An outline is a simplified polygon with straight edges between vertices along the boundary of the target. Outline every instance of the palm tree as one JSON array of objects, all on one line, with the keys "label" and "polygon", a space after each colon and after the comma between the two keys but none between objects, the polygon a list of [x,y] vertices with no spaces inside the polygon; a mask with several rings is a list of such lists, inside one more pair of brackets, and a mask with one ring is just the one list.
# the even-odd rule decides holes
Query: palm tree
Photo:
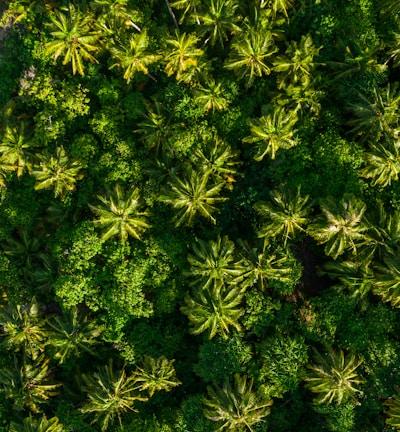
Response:
[{"label": "palm tree", "polygon": [[199,33],[202,35],[208,35],[205,43],[210,42],[213,47],[217,41],[224,47],[224,41],[228,40],[228,35],[239,33],[241,30],[237,24],[239,17],[236,12],[236,10],[239,6],[238,0],[211,0],[204,12],[199,14],[199,18],[201,25]]},{"label": "palm tree", "polygon": [[8,350],[12,350],[17,352],[21,350],[28,355],[34,360],[38,358],[39,353],[43,351],[49,334],[46,325],[46,320],[41,317],[39,313],[40,306],[33,301],[26,305],[18,305],[10,304],[6,309],[0,308],[0,315],[2,330],[2,339],[1,346]]},{"label": "palm tree", "polygon": [[145,357],[143,364],[143,368],[138,367],[135,373],[136,377],[135,378],[140,391],[148,391],[151,398],[155,391],[164,390],[168,392],[174,387],[179,386],[181,383],[176,377],[174,366],[173,367],[174,360],[169,360],[163,356],[157,359],[149,357]]},{"label": "palm tree", "polygon": [[178,211],[173,219],[176,226],[180,226],[184,224],[192,226],[195,216],[199,213],[215,224],[216,220],[211,214],[218,210],[214,205],[228,199],[218,196],[225,184],[222,180],[210,185],[210,171],[200,172],[191,170],[181,179],[176,176],[172,177],[169,183],[170,189],[165,189],[164,194],[160,196],[160,200],[173,206]]},{"label": "palm tree", "polygon": [[205,331],[208,333],[209,339],[211,339],[218,334],[225,339],[227,338],[230,330],[230,326],[234,328],[238,331],[242,331],[239,322],[239,318],[243,315],[244,311],[241,304],[243,299],[245,288],[236,286],[224,286],[212,285],[205,289],[195,289],[193,296],[186,295],[185,300],[186,306],[181,306],[181,312],[187,315],[192,326],[191,333],[197,335]]},{"label": "palm tree", "polygon": [[92,30],[92,16],[88,11],[82,12],[72,4],[70,2],[67,15],[56,9],[55,16],[51,17],[51,22],[49,25],[50,33],[55,40],[45,44],[45,53],[53,56],[56,60],[60,55],[64,55],[63,64],[72,63],[72,69],[74,75],[77,71],[80,75],[84,75],[83,59],[92,63],[97,62],[96,58],[91,54],[97,53],[100,49],[99,42],[100,32]]},{"label": "palm tree", "polygon": [[340,349],[335,350],[327,345],[325,354],[321,354],[313,347],[315,361],[307,366],[308,370],[303,379],[306,381],[306,388],[317,394],[315,401],[318,404],[330,404],[334,402],[339,405],[344,402],[350,399],[356,402],[355,394],[362,392],[356,387],[364,381],[360,379],[356,371],[362,362],[353,354],[346,354]]},{"label": "palm tree", "polygon": [[292,41],[289,45],[285,53],[287,55],[277,56],[274,62],[274,69],[278,74],[279,87],[281,89],[286,87],[290,83],[295,83],[304,82],[305,79],[308,79],[316,65],[314,59],[319,53],[320,48],[316,48],[313,43],[312,39],[310,35],[302,35],[299,45],[296,41]]},{"label": "palm tree", "polygon": [[24,355],[22,362],[22,366],[19,366],[15,357],[14,360],[14,367],[0,369],[0,387],[5,397],[13,400],[15,410],[20,411],[26,408],[30,409],[32,412],[37,413],[41,412],[41,405],[45,403],[49,398],[58,394],[57,388],[62,385],[49,382],[49,376],[51,371],[49,369],[49,359],[46,359],[42,356],[36,359],[34,364],[29,363]]},{"label": "palm tree", "polygon": [[199,289],[208,289],[214,286],[220,287],[227,283],[234,283],[235,279],[241,276],[243,269],[240,263],[235,257],[235,247],[233,242],[226,236],[222,237],[218,236],[216,241],[212,241],[206,242],[200,239],[193,245],[193,253],[188,254],[188,261],[190,265],[190,271],[186,274],[192,278],[190,285]]},{"label": "palm tree", "polygon": [[400,93],[398,93],[396,87],[391,88],[390,83],[384,90],[374,87],[372,97],[370,98],[360,92],[355,93],[357,101],[348,105],[348,108],[354,116],[346,123],[352,128],[349,132],[359,138],[362,143],[368,140],[375,143],[382,137],[386,136],[390,139],[397,138],[400,131],[398,118],[400,113],[399,107],[400,99]]},{"label": "palm tree", "polygon": [[79,411],[85,414],[90,414],[94,415],[93,423],[100,423],[101,431],[106,431],[110,423],[117,417],[121,425],[121,414],[130,411],[136,411],[134,407],[135,401],[144,401],[148,399],[139,395],[135,373],[128,376],[124,368],[120,370],[114,370],[112,361],[107,365],[98,367],[96,372],[90,375],[85,374],[81,375],[84,383],[83,389],[87,394],[89,401],[82,406]]},{"label": "palm tree", "polygon": [[217,179],[225,181],[228,185],[228,189],[232,189],[232,183],[236,181],[233,176],[237,173],[235,166],[239,164],[238,158],[239,152],[232,149],[232,148],[227,142],[222,140],[215,134],[212,140],[207,141],[203,147],[198,147],[195,151],[195,156],[199,159],[195,161],[197,166],[204,169],[205,171],[210,170]]},{"label": "palm tree", "polygon": [[97,355],[92,346],[99,342],[99,337],[102,330],[95,322],[86,315],[79,313],[77,307],[72,307],[67,311],[63,317],[55,316],[48,320],[48,324],[51,330],[48,343],[55,351],[54,358],[61,364],[65,363],[71,356],[78,358],[84,351],[92,355]]},{"label": "palm tree", "polygon": [[165,68],[168,76],[175,74],[177,81],[182,81],[190,83],[196,74],[197,73],[198,59],[202,57],[204,53],[202,49],[195,47],[198,40],[197,36],[193,34],[186,35],[186,33],[180,34],[176,32],[175,38],[166,40],[167,44],[171,47],[167,52],[165,59],[167,63]]},{"label": "palm tree", "polygon": [[374,265],[375,277],[373,281],[373,292],[382,297],[383,301],[390,302],[393,307],[400,307],[400,269],[399,265],[400,253],[398,250],[394,253],[386,253],[383,257],[383,263],[379,262]]},{"label": "palm tree", "polygon": [[40,157],[40,166],[33,170],[33,175],[37,180],[38,182],[35,187],[36,190],[47,189],[53,188],[55,198],[60,197],[61,200],[64,200],[68,191],[73,191],[75,188],[75,183],[82,178],[81,170],[81,166],[78,161],[71,161],[67,155],[63,147],[57,147],[55,155],[44,155]]},{"label": "palm tree", "polygon": [[0,143],[0,156],[1,160],[9,170],[13,170],[17,172],[17,176],[19,177],[26,171],[24,170],[30,171],[34,156],[31,151],[35,144],[33,137],[33,133],[27,122],[23,121],[16,126],[7,125],[6,127]]},{"label": "palm tree", "polygon": [[235,373],[234,382],[234,386],[228,380],[223,387],[207,387],[209,398],[203,401],[205,407],[203,412],[206,418],[215,422],[222,422],[222,426],[217,430],[222,431],[239,432],[248,431],[253,432],[252,426],[264,421],[264,418],[270,414],[270,407],[272,404],[272,400],[266,400],[259,394],[253,391],[253,380]]},{"label": "palm tree", "polygon": [[321,107],[320,99],[325,95],[323,91],[319,90],[320,86],[316,81],[319,78],[311,77],[305,77],[302,81],[295,84],[291,83],[284,88],[285,94],[281,93],[278,96],[276,104],[285,105],[286,109],[291,110],[301,118],[306,114],[316,116],[319,114]]},{"label": "palm tree", "polygon": [[182,24],[186,16],[190,16],[193,14],[195,17],[197,24],[200,24],[197,8],[201,5],[201,0],[176,0],[171,3],[171,7],[181,10],[182,8],[183,12],[179,23]]},{"label": "palm tree", "polygon": [[348,289],[352,297],[358,299],[362,299],[372,290],[373,280],[373,275],[370,268],[363,263],[351,261],[329,261],[323,264],[323,272],[333,278],[340,280],[340,288],[344,287]]},{"label": "palm tree", "polygon": [[346,46],[344,42],[339,40],[340,51],[346,54],[342,62],[332,61],[326,63],[334,69],[332,82],[346,78],[350,78],[354,76],[359,76],[366,73],[382,73],[387,69],[387,65],[379,63],[378,57],[381,46],[379,42],[372,44],[363,41],[349,40],[350,44]]},{"label": "palm tree", "polygon": [[265,115],[258,119],[255,119],[250,122],[250,129],[251,135],[243,139],[244,142],[249,143],[254,143],[256,146],[256,153],[254,157],[255,161],[261,161],[268,153],[272,159],[275,159],[276,153],[280,148],[288,149],[296,145],[297,143],[293,136],[294,132],[293,128],[297,121],[297,116],[290,112],[291,113],[286,112],[284,108],[280,107]]},{"label": "palm tree", "polygon": [[261,6],[267,8],[271,8],[273,12],[275,17],[281,12],[285,15],[286,19],[289,19],[288,13],[288,9],[292,8],[294,3],[295,3],[295,0],[261,0]]},{"label": "palm tree", "polygon": [[368,228],[363,217],[367,206],[360,200],[351,194],[345,194],[342,199],[338,202],[331,197],[321,200],[320,204],[322,215],[316,219],[316,221],[308,227],[308,233],[320,244],[326,244],[325,249],[325,253],[335,259],[349,249],[355,254],[358,246],[367,241],[367,237],[364,233]]},{"label": "palm tree", "polygon": [[272,56],[277,51],[272,34],[268,31],[264,32],[260,32],[253,28],[251,28],[237,36],[231,45],[231,49],[229,57],[225,62],[224,67],[236,72],[240,79],[247,79],[247,87],[251,85],[255,77],[259,77],[270,74],[272,69],[267,63],[268,58]]},{"label": "palm tree", "polygon": [[264,238],[266,243],[271,238],[282,236],[284,240],[285,247],[288,239],[293,240],[298,232],[304,232],[303,226],[309,222],[310,210],[309,196],[302,197],[300,193],[300,187],[297,188],[296,192],[286,187],[280,187],[270,192],[270,202],[259,202],[254,206],[258,213],[266,219],[258,233],[258,238]]},{"label": "palm tree", "polygon": [[118,44],[110,48],[112,56],[115,61],[110,68],[111,69],[117,66],[124,69],[124,79],[129,83],[136,73],[141,72],[149,76],[148,66],[157,61],[161,56],[147,52],[147,48],[149,43],[149,38],[145,29],[141,33],[130,37],[128,43]]},{"label": "palm tree", "polygon": [[34,17],[35,14],[41,15],[51,13],[52,9],[56,6],[53,1],[49,0],[18,0],[17,2],[13,2],[8,5],[12,7],[12,9],[7,9],[5,13],[13,15],[15,18],[13,21],[13,25],[30,18],[31,13]]},{"label": "palm tree", "polygon": [[387,424],[397,429],[400,429],[400,389],[398,385],[394,386],[395,391],[395,395],[385,401],[385,404],[388,409],[385,413],[387,415],[386,424]]},{"label": "palm tree", "polygon": [[239,240],[239,245],[241,248],[242,263],[243,268],[240,280],[245,287],[251,287],[257,284],[262,291],[270,286],[270,280],[278,280],[282,283],[291,283],[294,269],[293,260],[289,260],[289,253],[286,251],[279,250],[272,246],[260,248],[256,247],[252,247],[245,241]]},{"label": "palm tree", "polygon": [[371,144],[371,152],[366,152],[364,157],[365,159],[366,167],[361,171],[361,175],[366,178],[373,178],[372,186],[380,185],[384,187],[391,185],[392,180],[397,182],[400,169],[400,141],[389,141],[384,144]]},{"label": "palm tree", "polygon": [[138,25],[136,20],[140,20],[140,12],[128,6],[125,0],[94,0],[90,2],[90,7],[97,13],[95,25],[101,34],[102,43],[108,48],[124,38],[129,28],[133,28],[140,33],[142,30]]},{"label": "palm tree", "polygon": [[51,419],[47,420],[46,416],[44,415],[38,419],[32,418],[31,414],[30,416],[24,419],[22,424],[18,424],[13,421],[11,422],[9,432],[63,432],[64,430],[63,425],[59,423],[59,419],[56,417],[52,417]]},{"label": "palm tree", "polygon": [[14,257],[22,265],[28,270],[31,271],[34,263],[40,262],[45,264],[49,264],[49,258],[47,254],[43,252],[42,246],[38,238],[33,236],[33,234],[28,229],[24,228],[17,231],[17,236],[7,237],[2,247],[6,255]]},{"label": "palm tree", "polygon": [[168,148],[169,140],[172,130],[172,126],[170,116],[164,111],[161,103],[155,101],[153,106],[148,105],[146,114],[143,115],[143,120],[137,124],[138,128],[134,132],[141,134],[144,141],[149,149],[155,149],[157,154],[163,149]]},{"label": "palm tree", "polygon": [[221,111],[226,110],[230,102],[224,97],[225,90],[223,86],[223,82],[219,81],[217,83],[214,79],[209,79],[204,86],[202,85],[198,85],[195,91],[195,101],[208,113],[211,109],[214,114],[215,110]]},{"label": "palm tree", "polygon": [[147,221],[149,214],[148,210],[141,211],[140,193],[138,188],[125,192],[118,184],[111,193],[110,190],[106,197],[102,196],[97,197],[101,203],[97,206],[89,205],[90,209],[100,218],[92,222],[97,226],[105,229],[101,238],[105,241],[118,234],[122,243],[126,242],[129,235],[139,240],[141,235],[150,226]]}]

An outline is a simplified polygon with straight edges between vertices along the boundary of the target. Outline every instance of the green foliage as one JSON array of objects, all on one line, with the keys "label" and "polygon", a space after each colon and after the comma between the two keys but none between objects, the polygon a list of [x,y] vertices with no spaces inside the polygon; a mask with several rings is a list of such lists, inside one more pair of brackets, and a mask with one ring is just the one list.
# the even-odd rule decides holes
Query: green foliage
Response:
[{"label": "green foliage", "polygon": [[[400,189],[398,180],[399,90],[399,14],[396,0],[332,0],[318,1],[266,0],[251,2],[232,0],[59,0],[11,0],[0,2],[0,340],[0,430],[108,431],[177,432],[253,431],[300,432],[325,430],[366,432],[395,430],[399,360],[399,292]],[[308,362],[307,346],[314,346],[320,352]]]},{"label": "green foliage", "polygon": [[253,333],[258,337],[265,335],[268,330],[268,328],[274,324],[276,318],[274,312],[281,308],[281,302],[266,295],[257,290],[248,290],[245,295],[246,309],[245,313],[242,319],[243,325],[249,333]]},{"label": "green foliage", "polygon": [[195,372],[204,382],[209,383],[211,382],[220,385],[233,373],[241,373],[245,372],[246,365],[251,360],[252,354],[251,347],[240,338],[238,334],[235,333],[228,339],[217,337],[203,343],[200,348],[198,358],[198,362],[194,367]]},{"label": "green foliage", "polygon": [[269,394],[274,397],[282,397],[287,392],[294,392],[298,387],[300,380],[299,376],[303,366],[307,363],[308,358],[306,345],[303,338],[297,337],[290,337],[286,334],[280,332],[275,335],[264,340],[260,346],[262,365],[259,372],[260,381],[272,387]]}]

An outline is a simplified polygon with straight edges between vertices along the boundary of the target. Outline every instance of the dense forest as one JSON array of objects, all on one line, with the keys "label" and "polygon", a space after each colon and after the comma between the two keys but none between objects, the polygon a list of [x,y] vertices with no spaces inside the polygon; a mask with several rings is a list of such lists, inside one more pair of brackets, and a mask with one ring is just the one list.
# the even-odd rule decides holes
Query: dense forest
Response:
[{"label": "dense forest", "polygon": [[211,432],[216,431],[249,432],[367,432],[400,430],[400,15],[400,0],[2,0],[0,12],[0,432]]}]

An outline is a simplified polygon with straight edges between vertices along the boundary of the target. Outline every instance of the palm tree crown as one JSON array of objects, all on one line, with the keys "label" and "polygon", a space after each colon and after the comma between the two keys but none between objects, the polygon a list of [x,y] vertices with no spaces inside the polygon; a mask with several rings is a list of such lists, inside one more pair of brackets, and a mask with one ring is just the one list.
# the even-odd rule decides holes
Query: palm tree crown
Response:
[{"label": "palm tree crown", "polygon": [[280,148],[288,149],[298,144],[294,138],[294,126],[297,121],[297,117],[291,113],[286,112],[284,108],[277,108],[268,114],[258,119],[255,119],[250,122],[250,129],[251,135],[243,139],[244,142],[256,144],[256,153],[254,157],[255,161],[260,161],[268,154],[273,159],[275,159],[276,153]]},{"label": "palm tree crown", "polygon": [[83,59],[92,62],[97,62],[96,58],[91,54],[99,51],[99,46],[98,41],[100,32],[91,30],[91,25],[92,17],[88,12],[83,13],[70,2],[67,15],[56,9],[55,16],[52,17],[49,26],[52,35],[55,40],[47,43],[45,47],[45,53],[52,55],[56,60],[60,55],[64,55],[63,64],[72,63],[72,69],[74,75],[77,71],[80,75],[84,75]]},{"label": "palm tree crown", "polygon": [[229,57],[225,64],[225,68],[235,71],[241,79],[247,79],[249,87],[255,78],[270,74],[272,69],[267,63],[268,58],[274,54],[277,50],[272,35],[269,31],[261,32],[252,29],[238,35],[231,46],[231,52]]},{"label": "palm tree crown", "polygon": [[148,399],[139,395],[137,386],[135,373],[127,376],[125,369],[119,370],[115,370],[111,361],[109,364],[98,368],[98,370],[91,375],[83,374],[84,390],[90,400],[79,409],[83,413],[93,414],[94,418],[93,422],[99,422],[102,431],[106,431],[110,423],[117,417],[121,424],[121,415],[127,411],[135,411],[134,404],[135,401],[144,401]]},{"label": "palm tree crown", "polygon": [[82,178],[81,170],[81,166],[78,161],[71,161],[67,155],[63,147],[57,147],[55,155],[43,155],[41,158],[40,166],[33,170],[33,176],[37,179],[36,190],[47,189],[54,188],[54,197],[60,197],[61,200],[64,200],[68,191],[73,191],[75,188],[75,183]]},{"label": "palm tree crown", "polygon": [[255,205],[256,209],[266,220],[258,234],[259,237],[267,239],[278,236],[283,236],[285,246],[288,239],[293,240],[297,232],[304,231],[303,227],[309,220],[310,209],[309,196],[301,197],[300,192],[300,186],[295,192],[287,188],[282,187],[274,190],[270,194],[271,198],[269,202],[260,202]]},{"label": "palm tree crown", "polygon": [[342,254],[348,249],[352,249],[353,253],[356,253],[357,246],[366,241],[366,237],[364,233],[367,229],[363,217],[366,207],[364,203],[350,194],[345,194],[343,198],[338,202],[331,197],[321,201],[320,206],[323,214],[313,224],[308,227],[309,234],[317,240],[319,244],[326,244],[325,249],[325,253],[335,259]]},{"label": "palm tree crown", "polygon": [[361,392],[356,386],[364,382],[358,376],[356,369],[361,365],[362,360],[357,359],[354,354],[346,355],[341,349],[335,350],[331,347],[327,347],[327,352],[324,356],[314,349],[315,359],[316,362],[308,365],[308,371],[303,379],[307,382],[306,387],[314,393],[317,393],[316,403],[321,404],[325,403],[330,404],[334,402],[339,405],[349,399],[355,400],[355,394]]},{"label": "palm tree crown", "polygon": [[266,400],[255,392],[253,390],[253,380],[235,373],[234,382],[234,386],[228,380],[223,387],[208,387],[209,398],[204,400],[204,413],[207,418],[215,422],[220,421],[223,425],[217,430],[234,432],[253,431],[252,426],[262,422],[270,413],[270,407],[272,404],[272,400]]},{"label": "palm tree crown", "polygon": [[99,218],[92,223],[104,229],[102,237],[104,241],[116,235],[118,235],[123,243],[125,243],[129,235],[139,240],[141,235],[150,226],[146,220],[150,213],[146,210],[141,212],[140,193],[138,188],[125,192],[118,184],[111,193],[110,191],[107,196],[98,196],[98,200],[102,203],[97,206],[89,205],[90,208]]},{"label": "palm tree crown", "polygon": [[165,193],[160,198],[160,200],[172,205],[178,211],[174,218],[176,227],[185,224],[191,226],[193,223],[195,216],[199,213],[210,220],[215,224],[216,220],[211,214],[218,210],[213,204],[224,201],[228,198],[219,197],[218,195],[226,183],[222,181],[214,184],[210,184],[211,171],[207,171],[203,173],[191,170],[182,179],[174,176],[169,183],[170,190],[165,189]]}]

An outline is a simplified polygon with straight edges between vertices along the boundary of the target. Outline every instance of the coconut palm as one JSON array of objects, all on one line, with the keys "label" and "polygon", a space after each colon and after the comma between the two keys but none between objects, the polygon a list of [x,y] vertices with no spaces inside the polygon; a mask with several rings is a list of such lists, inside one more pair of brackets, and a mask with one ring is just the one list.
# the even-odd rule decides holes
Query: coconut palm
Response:
[{"label": "coconut palm", "polygon": [[34,263],[40,263],[49,264],[50,260],[47,254],[43,250],[42,246],[38,238],[31,233],[28,229],[24,228],[17,231],[16,235],[8,237],[3,244],[2,247],[6,255],[10,256],[17,260],[27,270],[31,271]]},{"label": "coconut palm", "polygon": [[35,145],[31,128],[27,122],[23,121],[16,126],[7,125],[1,138],[0,147],[0,155],[1,163],[10,170],[16,171],[18,178],[26,171],[30,171],[34,156],[32,149]]},{"label": "coconut palm", "polygon": [[239,34],[232,43],[229,57],[225,62],[224,67],[233,71],[238,75],[240,79],[247,79],[247,86],[251,85],[256,77],[260,77],[264,75],[269,75],[273,68],[267,63],[268,59],[277,51],[274,41],[272,33],[268,31],[262,33],[251,27],[245,31]]},{"label": "coconut palm", "polygon": [[163,109],[162,104],[156,101],[152,106],[148,105],[147,107],[147,111],[143,116],[143,120],[137,124],[138,128],[134,131],[141,135],[143,140],[149,149],[155,149],[157,153],[168,147],[169,141],[173,128],[170,117]]},{"label": "coconut palm", "polygon": [[289,19],[288,12],[289,9],[293,7],[295,0],[261,0],[261,6],[267,8],[271,8],[273,12],[275,17],[280,13],[282,13],[285,15],[286,19]]},{"label": "coconut palm", "polygon": [[21,351],[28,355],[34,360],[38,358],[39,353],[43,352],[49,334],[46,325],[46,320],[41,317],[39,311],[40,306],[33,301],[25,305],[17,305],[11,304],[6,308],[0,308],[0,316],[2,331],[2,339],[1,346],[8,350],[12,350],[16,352]]},{"label": "coconut palm", "polygon": [[111,360],[108,365],[98,367],[96,372],[92,374],[83,374],[82,377],[84,383],[83,388],[89,400],[78,410],[85,414],[90,414],[94,416],[92,423],[99,423],[102,431],[106,431],[109,425],[114,422],[115,418],[118,418],[121,425],[121,414],[130,411],[136,411],[133,404],[137,401],[144,401],[148,399],[140,395],[138,391],[135,373],[128,376],[124,368],[120,370],[115,370]]},{"label": "coconut palm", "polygon": [[366,152],[364,158],[366,166],[361,172],[361,176],[373,179],[372,186],[380,185],[383,187],[390,185],[392,181],[397,181],[400,170],[400,141],[389,141],[384,144],[370,144],[371,150],[370,152]]},{"label": "coconut palm", "polygon": [[204,169],[205,171],[210,170],[216,178],[226,181],[229,189],[233,189],[231,184],[236,181],[233,176],[237,173],[235,166],[239,164],[238,157],[238,151],[233,150],[231,146],[216,135],[212,139],[208,141],[201,147],[199,146],[195,151],[195,155],[198,159],[195,164]]},{"label": "coconut palm", "polygon": [[248,242],[240,240],[238,242],[241,248],[242,264],[243,267],[242,274],[239,280],[242,281],[242,285],[251,287],[257,284],[262,291],[268,288],[271,280],[278,280],[282,283],[291,283],[293,274],[293,260],[289,260],[289,253],[286,251],[279,250],[272,246],[260,248],[258,247],[251,247]]},{"label": "coconut palm", "polygon": [[136,22],[140,21],[141,16],[139,11],[129,7],[125,0],[94,0],[90,2],[90,7],[97,13],[95,27],[100,31],[102,43],[108,48],[115,44],[117,41],[121,41],[126,35],[129,29],[134,28],[139,34],[142,30]]},{"label": "coconut palm", "polygon": [[11,9],[7,9],[6,13],[14,16],[13,24],[16,24],[27,19],[30,20],[31,16],[40,15],[51,13],[53,8],[56,7],[55,3],[50,0],[19,0],[17,1],[10,2]]},{"label": "coconut palm", "polygon": [[368,228],[363,217],[366,209],[366,205],[352,194],[345,194],[339,202],[331,197],[321,200],[320,205],[322,215],[317,218],[315,222],[308,227],[308,233],[320,244],[325,244],[325,253],[335,259],[349,249],[351,249],[354,255],[357,251],[357,247],[366,242],[367,238],[365,232]]},{"label": "coconut palm", "polygon": [[279,107],[258,119],[255,119],[250,122],[250,129],[251,135],[243,139],[244,142],[249,143],[254,143],[256,147],[256,152],[254,158],[256,161],[260,161],[268,154],[272,159],[275,159],[276,153],[280,148],[288,149],[298,144],[294,138],[294,127],[297,121],[297,116],[292,114],[294,112],[286,112],[284,108]]},{"label": "coconut palm", "polygon": [[381,64],[378,59],[381,46],[379,42],[373,44],[361,41],[351,40],[347,46],[344,42],[339,40],[340,51],[344,53],[344,58],[342,62],[332,61],[326,62],[334,70],[332,82],[343,79],[349,78],[367,73],[383,73],[387,68],[387,64]]},{"label": "coconut palm", "polygon": [[199,19],[201,23],[199,31],[201,35],[207,36],[206,43],[210,42],[213,47],[217,41],[224,47],[224,41],[228,40],[229,35],[237,34],[241,31],[240,27],[237,25],[239,18],[236,11],[239,6],[238,0],[211,0],[209,3],[199,15]]},{"label": "coconut palm", "polygon": [[138,367],[135,373],[135,379],[140,391],[148,391],[150,397],[153,396],[154,392],[162,390],[169,391],[174,387],[179,386],[181,383],[176,377],[174,366],[173,367],[174,360],[169,360],[163,356],[157,359],[149,357],[145,357],[142,368]]},{"label": "coconut palm", "polygon": [[176,0],[171,3],[172,7],[183,11],[181,18],[179,22],[181,24],[182,24],[185,18],[193,15],[195,17],[197,24],[201,24],[200,23],[198,15],[198,8],[199,8],[201,4],[201,0]]},{"label": "coconut palm", "polygon": [[308,223],[310,214],[310,207],[309,196],[302,197],[300,193],[300,186],[294,191],[286,187],[280,187],[270,192],[270,202],[260,202],[256,203],[255,208],[259,214],[266,219],[258,233],[258,238],[264,238],[266,243],[271,238],[278,236],[284,238],[284,245],[286,245],[288,239],[293,240],[298,232],[304,232],[304,226]]},{"label": "coconut palm", "polygon": [[128,41],[122,44],[113,45],[110,50],[113,58],[115,62],[111,65],[110,69],[111,69],[117,66],[122,68],[124,72],[123,78],[129,83],[136,73],[141,72],[149,76],[148,66],[157,61],[160,57],[160,56],[147,51],[149,40],[146,29],[140,33],[130,37]]},{"label": "coconut palm", "polygon": [[81,75],[84,75],[84,69],[83,60],[93,63],[98,61],[92,54],[96,54],[100,49],[99,40],[100,32],[92,29],[92,24],[93,18],[88,11],[83,12],[77,8],[71,3],[69,3],[67,15],[57,9],[54,15],[50,18],[51,22],[49,24],[50,33],[55,40],[45,43],[45,53],[52,56],[56,59],[61,56],[64,56],[63,61],[64,65],[71,62],[73,74],[77,72]]},{"label": "coconut palm", "polygon": [[189,83],[193,80],[198,71],[197,67],[199,63],[199,59],[203,56],[204,52],[202,49],[196,47],[198,40],[197,36],[193,34],[185,34],[187,33],[179,34],[177,31],[174,39],[169,39],[166,41],[170,49],[168,49],[165,58],[167,63],[165,68],[168,76],[175,74],[177,81],[181,81]]},{"label": "coconut palm", "polygon": [[309,77],[316,65],[314,59],[319,53],[320,48],[316,48],[313,43],[311,35],[303,35],[299,43],[292,41],[289,45],[284,55],[277,56],[274,62],[274,69],[278,74],[279,89],[285,88],[290,83],[300,83]]},{"label": "coconut palm", "polygon": [[80,357],[84,351],[92,355],[97,355],[93,347],[95,344],[99,343],[99,339],[102,329],[97,325],[95,321],[91,319],[86,315],[79,312],[77,307],[72,307],[65,313],[63,317],[55,316],[48,320],[48,324],[51,330],[49,337],[48,344],[54,349],[54,358],[61,364],[65,363],[72,356],[76,358]]},{"label": "coconut palm", "polygon": [[383,301],[390,302],[393,307],[400,307],[400,269],[399,265],[400,253],[398,250],[392,254],[385,253],[383,257],[383,262],[378,262],[374,265],[375,277],[373,281],[373,292],[382,297]]},{"label": "coconut palm", "polygon": [[387,418],[385,423],[397,429],[400,429],[400,386],[394,386],[395,392],[394,396],[390,398],[385,401],[385,406],[387,407],[387,411],[385,413],[388,418]]},{"label": "coconut palm", "polygon": [[118,235],[123,244],[130,236],[140,239],[143,232],[150,227],[147,221],[149,214],[147,210],[141,211],[142,206],[140,200],[140,193],[138,188],[133,189],[125,192],[120,185],[117,185],[112,192],[110,190],[105,197],[100,195],[96,198],[102,203],[96,206],[88,204],[90,208],[99,218],[92,223],[104,229],[102,239],[105,241],[114,236]]},{"label": "coconut palm", "polygon": [[22,424],[18,424],[13,421],[10,423],[10,427],[9,432],[63,432],[64,430],[63,425],[59,423],[59,419],[57,417],[53,417],[48,420],[44,414],[38,419],[33,418],[30,414],[30,416],[24,419]]},{"label": "coconut palm", "polygon": [[193,246],[193,253],[189,253],[188,257],[188,261],[190,265],[190,270],[187,274],[192,280],[190,285],[199,289],[208,289],[213,286],[220,287],[228,283],[234,283],[235,279],[241,276],[243,269],[240,262],[235,257],[235,247],[233,242],[226,236],[222,237],[218,236],[216,240],[207,242],[200,239]]},{"label": "coconut palm", "polygon": [[352,128],[349,132],[364,142],[368,140],[375,143],[382,137],[387,137],[390,139],[397,138],[399,131],[400,97],[396,86],[391,87],[390,84],[385,89],[373,88],[372,96],[368,97],[360,92],[356,92],[354,98],[356,101],[348,105],[348,108],[352,114],[352,118],[346,122]]},{"label": "coconut palm", "polygon": [[373,275],[371,269],[363,263],[352,261],[329,261],[323,264],[323,272],[333,278],[340,280],[340,288],[344,287],[348,289],[352,297],[356,299],[362,299],[372,290],[373,280]]},{"label": "coconut palm", "polygon": [[284,105],[287,110],[291,110],[301,118],[305,115],[317,116],[319,114],[321,107],[320,99],[324,96],[324,91],[319,90],[320,86],[316,81],[319,78],[311,77],[305,77],[302,81],[295,84],[293,83],[288,84],[284,89],[285,93],[279,93],[277,100],[277,104]]},{"label": "coconut palm", "polygon": [[215,204],[226,200],[227,198],[220,197],[218,196],[226,183],[219,180],[215,183],[211,181],[211,171],[201,172],[191,170],[181,177],[173,176],[169,183],[169,189],[164,189],[164,194],[160,196],[160,200],[171,205],[177,210],[177,214],[173,218],[177,227],[185,224],[190,226],[194,223],[195,216],[199,213],[215,224],[216,220],[212,214],[217,211]]},{"label": "coconut palm", "polygon": [[221,431],[240,432],[248,431],[253,432],[253,426],[263,421],[270,413],[270,407],[272,404],[272,400],[267,400],[262,396],[253,390],[253,380],[235,373],[233,386],[229,381],[226,381],[223,387],[208,387],[208,399],[204,399],[204,413],[205,417],[214,422],[221,422],[222,426],[217,430]]},{"label": "coconut palm", "polygon": [[239,323],[239,318],[243,315],[244,311],[242,305],[245,287],[231,286],[233,285],[225,286],[212,285],[205,289],[198,288],[194,290],[193,295],[186,295],[185,300],[186,306],[181,306],[181,312],[187,315],[192,327],[190,332],[195,335],[201,334],[206,331],[210,340],[218,334],[226,339],[230,331],[230,326],[239,331],[242,329]]},{"label": "coconut palm", "polygon": [[14,358],[14,366],[0,369],[0,388],[7,399],[13,400],[13,406],[15,410],[20,411],[27,408],[36,413],[41,412],[41,405],[53,396],[58,394],[57,388],[62,384],[55,384],[49,381],[51,371],[49,369],[49,360],[40,355],[33,364],[23,355],[22,365],[19,364],[16,358]]},{"label": "coconut palm", "polygon": [[326,346],[326,353],[321,354],[313,347],[314,355],[314,362],[307,366],[308,370],[303,378],[306,383],[306,388],[317,394],[315,401],[318,404],[330,404],[335,403],[339,405],[344,402],[350,399],[357,402],[355,395],[362,392],[356,387],[364,382],[358,375],[356,371],[363,361],[359,359],[353,354],[345,354],[343,350]]},{"label": "coconut palm", "polygon": [[75,183],[82,178],[81,170],[81,166],[78,161],[71,161],[67,155],[63,147],[57,147],[55,155],[47,154],[40,157],[40,165],[33,170],[33,175],[37,181],[35,188],[37,190],[54,188],[54,197],[59,197],[63,201],[66,197],[66,192],[75,190]]},{"label": "coconut palm", "polygon": [[230,102],[224,97],[225,90],[221,81],[217,82],[212,79],[206,81],[205,85],[198,85],[195,91],[195,101],[208,113],[211,109],[214,114],[215,110],[221,111],[226,110]]}]

